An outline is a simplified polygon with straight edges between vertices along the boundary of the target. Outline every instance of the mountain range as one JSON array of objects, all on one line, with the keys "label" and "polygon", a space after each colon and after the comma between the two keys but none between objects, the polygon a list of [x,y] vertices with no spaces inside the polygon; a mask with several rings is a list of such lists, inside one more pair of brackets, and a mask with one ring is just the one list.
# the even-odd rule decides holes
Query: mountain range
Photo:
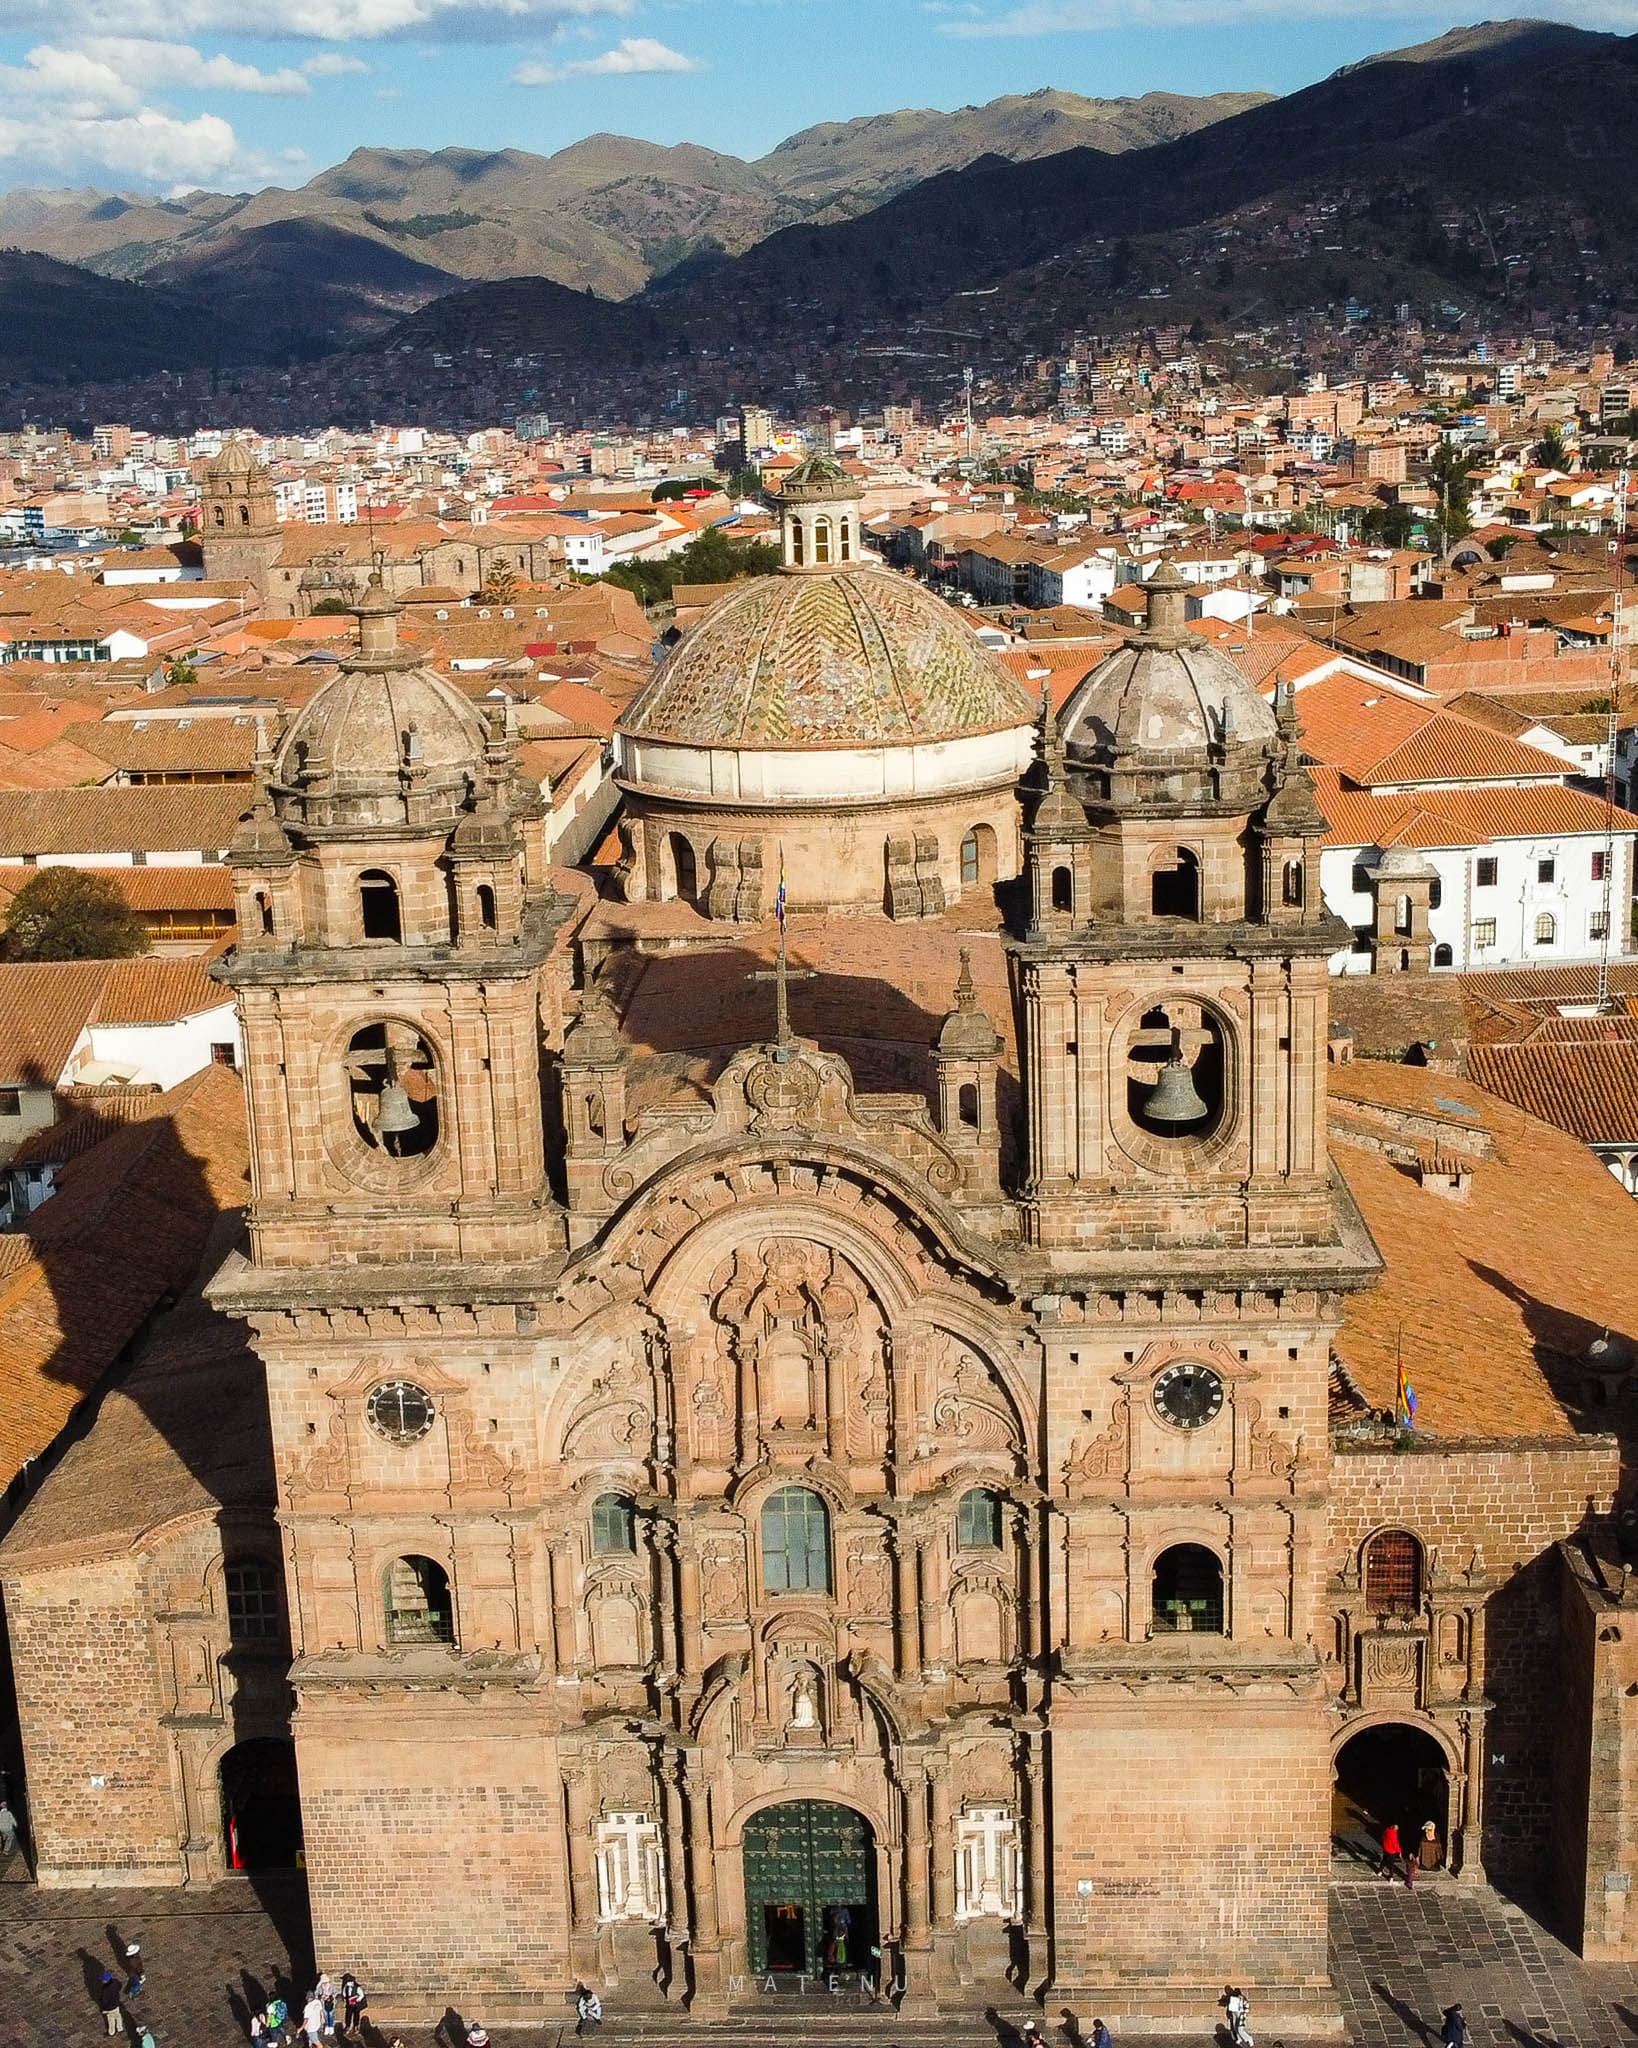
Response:
[{"label": "mountain range", "polygon": [[807,129],[754,162],[690,144],[665,147],[623,136],[597,133],[547,158],[520,151],[359,149],[300,188],[231,195],[200,191],[173,200],[98,191],[23,189],[0,195],[0,241],[116,277],[207,288],[222,278],[238,289],[259,278],[276,290],[291,279],[294,252],[328,291],[356,273],[361,294],[356,320],[332,301],[323,311],[339,328],[368,327],[385,299],[402,311],[462,281],[535,275],[606,298],[626,298],[685,257],[708,250],[738,253],[794,222],[847,220],[930,176],[991,154],[1022,162],[1084,144],[1111,153],[1150,147],[1258,104],[1266,94],[1226,93],[1197,98],[1165,93],[1106,101],[1047,89],[954,111],[910,110]]},{"label": "mountain range", "polygon": [[[290,360],[340,346],[548,353],[595,370],[660,360],[682,350],[820,350],[846,329],[913,352],[922,330],[956,340],[979,326],[1018,349],[1080,325],[1111,330],[1157,297],[1171,301],[1166,318],[1232,324],[1290,306],[1521,299],[1559,309],[1638,300],[1638,124],[1631,119],[1638,41],[1545,22],[1485,23],[1355,65],[1295,94],[1098,101],[1047,91],[946,114],[912,111],[806,130],[753,163],[699,148],[594,136],[546,159],[517,152],[360,150],[301,189],[159,202],[87,192],[0,196],[0,238],[36,252],[0,258],[0,309],[18,265],[55,259],[39,317],[0,314],[0,373],[90,377],[148,368],[176,320],[175,365]],[[86,317],[73,318],[73,279],[84,278]]]}]

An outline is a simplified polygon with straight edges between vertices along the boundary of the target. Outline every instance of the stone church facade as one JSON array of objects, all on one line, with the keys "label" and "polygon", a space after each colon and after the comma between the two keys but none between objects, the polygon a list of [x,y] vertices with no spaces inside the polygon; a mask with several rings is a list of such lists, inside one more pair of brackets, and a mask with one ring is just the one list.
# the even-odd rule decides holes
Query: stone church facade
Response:
[{"label": "stone church facade", "polygon": [[[1411,1461],[1337,1375],[1337,1332],[1382,1259],[1326,1144],[1328,956],[1343,940],[1319,897],[1318,818],[1290,700],[1269,704],[1183,629],[1182,579],[1160,574],[1146,632],[1042,718],[1021,796],[1022,871],[1011,932],[923,931],[949,991],[913,1088],[865,1089],[846,1055],[792,1029],[785,929],[773,968],[723,988],[713,1056],[685,1086],[634,1030],[616,961],[579,989],[534,795],[513,776],[509,735],[401,648],[380,586],[360,601],[360,649],[259,762],[257,801],[232,851],[241,941],[221,969],[242,1003],[255,1170],[248,1240],[211,1285],[216,1309],[243,1321],[265,1369],[302,1841],[320,1959],[360,1970],[383,2017],[460,2009],[530,2019],[578,1979],[710,2017],[770,1987],[859,1973],[915,2011],[1018,1992],[1110,2006],[1132,2028],[1200,2024],[1231,1977],[1277,2030],[1338,2031],[1325,1954],[1336,1754],[1351,1738],[1392,1725],[1431,1745],[1417,1797],[1468,1874],[1534,1854],[1553,1828],[1564,1881],[1592,1896],[1616,1850],[1586,1846],[1595,1750],[1554,1764],[1552,1674],[1532,1647],[1551,1603],[1600,1600],[1558,1575],[1552,1547],[1610,1510],[1616,1448],[1591,1434]],[[896,976],[896,928],[846,895],[841,923]],[[94,1881],[91,1858],[40,1804],[60,1883]],[[647,957],[663,1009],[683,952],[660,925]],[[1513,1769],[1485,1761],[1486,1715],[1514,1718]],[[33,1581],[10,1545],[8,1606],[27,1610]],[[807,549],[787,575],[856,575]],[[1588,1703],[1616,1684],[1585,1652]],[[186,1875],[223,1874],[213,1840]]]}]

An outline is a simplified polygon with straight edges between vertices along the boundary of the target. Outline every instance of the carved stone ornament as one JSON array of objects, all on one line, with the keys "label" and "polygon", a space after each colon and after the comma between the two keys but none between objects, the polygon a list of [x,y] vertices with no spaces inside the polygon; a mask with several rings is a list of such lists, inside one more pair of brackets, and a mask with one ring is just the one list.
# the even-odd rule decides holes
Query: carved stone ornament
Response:
[{"label": "carved stone ornament", "polygon": [[1128,1466],[1130,1401],[1128,1394],[1122,1392],[1114,1401],[1108,1426],[1100,1433],[1088,1433],[1075,1440],[1065,1467],[1064,1482],[1066,1491],[1073,1497],[1099,1482],[1124,1477]]},{"label": "carved stone ornament", "polygon": [[767,1058],[758,1061],[745,1076],[744,1091],[746,1100],[753,1113],[752,1129],[759,1132],[811,1128],[817,1110],[821,1089],[820,1077],[813,1067],[800,1058],[783,1062]]},{"label": "carved stone ornament", "polygon": [[286,1491],[292,1503],[311,1496],[346,1492],[349,1464],[348,1432],[343,1414],[338,1407],[332,1410],[326,1438],[304,1459],[294,1460],[287,1474]]}]

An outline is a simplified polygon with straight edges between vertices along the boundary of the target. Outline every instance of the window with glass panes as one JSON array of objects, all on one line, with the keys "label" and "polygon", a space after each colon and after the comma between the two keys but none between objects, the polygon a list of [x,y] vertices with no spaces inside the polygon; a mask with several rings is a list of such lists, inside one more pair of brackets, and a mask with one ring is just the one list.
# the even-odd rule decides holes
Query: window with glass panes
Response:
[{"label": "window with glass panes", "polygon": [[785,1487],[772,1494],[764,1504],[761,1521],[764,1589],[769,1593],[830,1591],[829,1527],[827,1510],[819,1496],[804,1488]]},{"label": "window with glass panes", "polygon": [[594,1503],[592,1513],[592,1539],[594,1552],[598,1554],[629,1553],[635,1551],[635,1507],[629,1498],[614,1494],[599,1496]]},{"label": "window with glass panes", "polygon": [[990,1489],[977,1488],[967,1491],[961,1498],[958,1509],[958,1545],[964,1549],[999,1548],[1001,1539],[1001,1505],[999,1497]]}]

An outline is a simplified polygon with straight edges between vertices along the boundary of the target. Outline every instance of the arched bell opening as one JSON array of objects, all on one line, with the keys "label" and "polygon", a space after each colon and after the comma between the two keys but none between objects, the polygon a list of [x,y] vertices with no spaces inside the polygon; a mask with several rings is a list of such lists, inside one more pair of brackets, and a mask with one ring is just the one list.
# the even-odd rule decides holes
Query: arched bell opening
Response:
[{"label": "arched bell opening", "polygon": [[1170,854],[1162,854],[1151,871],[1151,914],[1156,917],[1198,921],[1200,916],[1200,864],[1197,856],[1188,848],[1178,848]]},{"label": "arched bell opening", "polygon": [[1144,1014],[1128,1054],[1127,1111],[1133,1124],[1149,1136],[1167,1140],[1207,1137],[1221,1124],[1225,1102],[1225,1050],[1222,1031],[1214,1017],[1199,1004],[1179,1001],[1155,1006]]},{"label": "arched bell opening", "polygon": [[352,1035],[345,1058],[354,1129],[369,1150],[394,1160],[424,1156],[436,1146],[441,1126],[436,1061],[426,1041],[409,1025],[385,1022],[365,1026]]}]

